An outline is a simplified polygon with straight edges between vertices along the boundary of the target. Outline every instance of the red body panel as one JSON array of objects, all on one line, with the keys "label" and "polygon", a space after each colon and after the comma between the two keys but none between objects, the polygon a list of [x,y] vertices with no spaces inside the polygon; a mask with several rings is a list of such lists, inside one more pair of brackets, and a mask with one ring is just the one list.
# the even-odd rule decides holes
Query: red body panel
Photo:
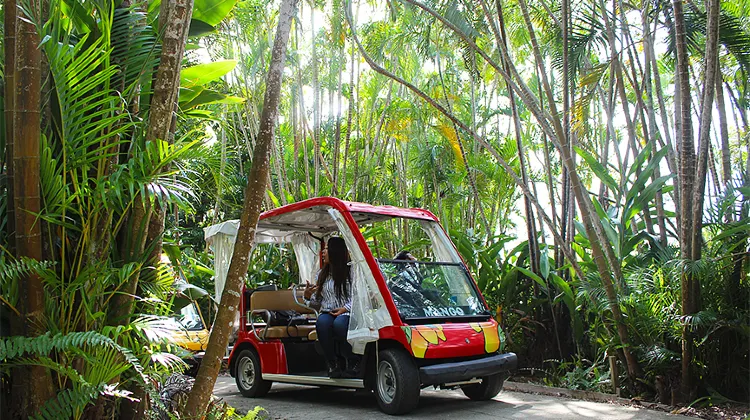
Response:
[{"label": "red body panel", "polygon": [[258,352],[263,370],[263,373],[284,374],[288,373],[286,355],[282,344],[280,340],[259,341],[252,332],[244,331],[240,330],[232,352],[229,357],[230,365],[236,353],[240,351],[239,349],[243,348],[243,344],[249,343]]}]

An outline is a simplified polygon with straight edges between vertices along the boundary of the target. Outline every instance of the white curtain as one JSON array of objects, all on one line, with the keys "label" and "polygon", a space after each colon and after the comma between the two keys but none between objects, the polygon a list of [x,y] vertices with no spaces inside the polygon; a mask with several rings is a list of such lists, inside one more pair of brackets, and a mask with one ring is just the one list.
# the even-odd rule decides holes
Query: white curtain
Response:
[{"label": "white curtain", "polygon": [[292,236],[291,240],[299,268],[300,278],[299,284],[303,285],[308,282],[315,284],[315,274],[319,269],[319,260],[320,244],[319,240],[306,233],[298,233]]},{"label": "white curtain", "polygon": [[239,225],[239,220],[232,220],[204,228],[204,237],[214,254],[214,260],[215,302],[220,302],[233,252],[234,246]]},{"label": "white curtain", "polygon": [[352,290],[352,304],[347,339],[356,354],[364,354],[366,343],[378,340],[378,329],[393,325],[391,318],[372,272],[365,259],[363,251],[359,247],[342,214],[337,209],[329,209],[328,211],[335,221],[347,246],[351,260]]}]

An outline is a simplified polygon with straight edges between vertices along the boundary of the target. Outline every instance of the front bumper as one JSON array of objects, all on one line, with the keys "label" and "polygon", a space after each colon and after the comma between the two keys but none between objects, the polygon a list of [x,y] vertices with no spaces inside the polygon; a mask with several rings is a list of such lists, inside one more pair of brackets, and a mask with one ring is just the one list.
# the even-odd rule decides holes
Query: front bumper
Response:
[{"label": "front bumper", "polygon": [[513,353],[507,353],[503,354],[497,354],[480,359],[468,361],[445,363],[426,366],[420,368],[420,381],[423,386],[460,382],[501,373],[508,373],[516,370],[517,366],[517,356]]}]

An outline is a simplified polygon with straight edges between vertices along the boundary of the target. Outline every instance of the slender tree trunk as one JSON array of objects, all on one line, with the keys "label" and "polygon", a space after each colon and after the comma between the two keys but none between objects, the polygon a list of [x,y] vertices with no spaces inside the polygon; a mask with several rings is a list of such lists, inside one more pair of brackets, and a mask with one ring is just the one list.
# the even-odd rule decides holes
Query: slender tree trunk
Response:
[{"label": "slender tree trunk", "polygon": [[723,83],[721,72],[718,72],[716,79],[716,98],[719,121],[721,148],[722,174],[722,179],[725,189],[731,180],[731,155],[729,145],[729,137],[726,110],[724,98]]},{"label": "slender tree trunk", "polygon": [[[341,120],[342,106],[341,102],[342,98],[342,70],[339,66],[337,69],[338,76],[336,93],[337,103],[337,112],[335,116],[335,128],[333,152],[334,159],[333,166],[333,176],[334,182],[332,185],[332,195],[337,196],[339,195],[339,190],[337,187],[339,183],[340,148],[341,140]],[[342,46],[339,53],[339,59],[338,63],[342,63],[344,60],[344,47]]]},{"label": "slender tree trunk", "polygon": [[[181,64],[192,14],[193,0],[170,0],[162,3],[159,20],[163,24],[162,47],[160,61],[153,84],[153,94],[151,99],[146,137],[147,142],[162,140],[172,143],[174,134]],[[158,263],[162,250],[162,238],[166,208],[150,202],[150,198],[138,195],[129,218],[130,231],[126,234],[131,235],[126,245],[126,252],[130,262],[141,257],[147,243],[155,243],[148,260],[154,265]],[[128,316],[132,311],[133,297],[137,288],[137,277],[127,282],[122,293],[115,294],[110,303],[110,322],[119,323],[128,323]],[[140,233],[146,231],[147,235]]]},{"label": "slender tree trunk", "polygon": [[[14,203],[14,173],[13,168],[14,146],[15,94],[16,87],[15,76],[15,65],[16,53],[15,49],[16,39],[16,15],[17,7],[16,0],[5,0],[3,5],[4,17],[4,64],[5,68],[4,77],[4,115],[6,148],[5,152],[7,203]],[[10,252],[14,252],[15,246],[15,205],[7,205],[6,213],[7,217],[6,232]]]},{"label": "slender tree trunk", "polygon": [[[467,176],[475,203],[486,234],[489,239],[492,235],[492,233],[488,222],[486,218],[476,185],[474,174],[468,160],[466,151],[458,129],[454,124],[454,130],[457,144],[458,144],[463,164],[467,172]],[[452,113],[452,111],[445,84],[443,79],[439,51],[436,55],[436,61],[442,90],[448,111]]]},{"label": "slender tree trunk", "polygon": [[[718,69],[719,31],[719,20],[720,0],[709,0],[708,5],[707,38],[706,42],[705,71],[699,130],[699,151],[697,165],[697,173],[693,192],[692,209],[692,239],[691,260],[696,261],[701,259],[702,244],[703,208],[708,162],[710,151],[710,133],[714,100]],[[700,290],[699,279],[695,276],[692,283],[693,295],[692,309],[695,313],[701,308],[698,299]]]},{"label": "slender tree trunk", "polygon": [[[38,261],[43,260],[41,222],[36,218],[41,209],[40,161],[41,117],[41,52],[38,47],[40,40],[36,28],[28,19],[34,17],[18,16],[15,22],[15,58],[14,67],[6,68],[6,73],[13,73],[14,98],[11,113],[13,117],[12,128],[13,159],[10,163],[13,167],[13,187],[16,258],[23,257]],[[16,377],[13,386],[13,396],[18,415],[25,417],[35,414],[42,404],[54,395],[49,371],[43,367],[30,365],[25,370],[26,377]],[[19,278],[18,289],[19,293],[18,306],[21,316],[21,336],[38,336],[46,330],[44,320],[45,298],[44,287],[40,277],[33,273]],[[36,17],[41,12],[42,0],[29,0],[26,6]],[[15,7],[15,2],[5,2],[6,6]]]},{"label": "slender tree trunk", "polygon": [[[661,132],[657,125],[651,74],[651,58],[653,45],[649,31],[650,27],[648,18],[649,12],[648,2],[644,1],[644,7],[642,13],[642,26],[644,33],[643,39],[644,59],[644,83],[647,101],[647,112],[650,129],[650,140],[653,146],[653,150],[656,150],[656,142],[662,143],[663,148]],[[659,227],[659,232],[660,242],[662,246],[667,246],[666,217],[664,207],[663,193],[660,189],[656,195],[657,222]],[[654,173],[654,177],[660,176],[658,166]],[[671,148],[671,141],[668,140],[666,147]],[[669,130],[669,127],[664,127],[665,132]]]},{"label": "slender tree trunk", "polygon": [[[651,64],[653,73],[653,80],[663,128],[664,137],[668,148],[667,161],[671,174],[678,173],[677,157],[674,144],[672,140],[670,120],[668,116],[661,83],[661,78],[655,53],[652,35],[655,31],[658,24],[658,19],[654,19],[654,28],[652,32],[647,32],[648,51],[648,59]],[[675,203],[679,203],[679,187],[675,189],[673,194]],[[677,97],[674,98],[676,103]]]},{"label": "slender tree trunk", "polygon": [[[529,251],[530,269],[537,274],[541,274],[540,265],[540,252],[535,225],[536,224],[532,205],[528,197],[524,196],[524,206],[526,217],[527,234]],[[514,93],[510,88],[508,91],[515,131],[515,137],[522,181],[528,185],[529,181],[526,169],[526,162],[525,153],[522,140],[522,130]],[[503,12],[502,7],[499,0],[496,0],[496,5],[499,27],[499,35],[493,21],[489,16],[489,11],[485,11],[488,16],[487,17],[496,36],[496,42],[501,43],[507,48],[507,38]],[[510,73],[507,62],[503,61],[506,72]],[[559,347],[559,336],[558,338],[558,349]]]},{"label": "slender tree trunk", "polygon": [[260,214],[262,198],[266,189],[266,181],[269,169],[269,155],[274,136],[274,129],[278,113],[278,109],[287,44],[290,33],[292,19],[295,14],[298,0],[284,0],[280,7],[278,25],[268,72],[265,95],[258,136],[253,154],[253,163],[245,190],[245,197],[238,232],[221,302],[205,354],[194,385],[189,396],[185,412],[191,418],[200,418],[204,413],[209,402],[231,332],[239,301],[244,279],[247,275],[250,252],[254,243],[255,231]]},{"label": "slender tree trunk", "polygon": [[[688,262],[692,257],[693,222],[692,213],[693,205],[691,201],[694,188],[695,170],[695,155],[692,134],[689,70],[684,15],[681,0],[673,0],[672,4],[674,20],[675,42],[677,57],[676,70],[677,90],[681,96],[678,102],[676,99],[676,120],[679,160],[680,198],[680,210],[682,214],[680,226],[680,238],[681,258]],[[693,352],[693,338],[688,324],[684,323],[682,329],[682,368],[681,399],[685,402],[692,400],[693,386],[692,364]],[[693,312],[693,301],[692,278],[685,269],[681,276],[682,315],[690,316]]]},{"label": "slender tree trunk", "polygon": [[318,60],[316,44],[315,21],[315,1],[311,2],[311,28],[312,50],[312,78],[314,99],[313,108],[313,126],[314,160],[314,196],[318,196],[320,192],[320,166],[321,162],[317,159],[320,154],[320,88],[318,70]]},{"label": "slender tree trunk", "polygon": [[341,184],[340,189],[342,196],[346,197],[348,192],[346,188],[347,174],[347,166],[349,158],[354,109],[355,97],[355,86],[354,71],[355,49],[353,44],[351,48],[350,66],[349,95],[345,141],[344,149],[343,164],[341,176]]}]

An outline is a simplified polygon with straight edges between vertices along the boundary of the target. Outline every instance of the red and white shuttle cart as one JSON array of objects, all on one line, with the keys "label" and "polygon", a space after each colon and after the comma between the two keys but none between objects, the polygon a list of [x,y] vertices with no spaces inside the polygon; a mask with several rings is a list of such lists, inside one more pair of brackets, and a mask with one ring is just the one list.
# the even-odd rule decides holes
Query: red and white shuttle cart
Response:
[{"label": "red and white shuttle cart", "polygon": [[[516,368],[517,358],[514,353],[502,353],[504,336],[455,247],[433,214],[424,209],[409,209],[349,202],[329,197],[320,197],[288,205],[263,213],[259,219],[256,243],[286,243],[292,245],[299,268],[299,282],[289,290],[244,290],[239,310],[237,338],[229,357],[229,370],[243,396],[260,398],[269,391],[273,382],[369,389],[373,391],[382,410],[389,414],[403,414],[417,407],[421,389],[430,386],[449,389],[460,388],[470,399],[487,400],[498,394],[507,375]],[[315,330],[316,311],[304,305],[301,295],[306,282],[314,283],[320,262],[321,241],[332,235],[345,239],[351,260],[353,302],[347,339],[356,353],[362,355],[361,376],[354,378],[329,379]],[[225,273],[239,222],[231,221],[206,228],[206,237],[217,252],[217,276]],[[380,239],[387,230],[394,232],[410,232],[409,246],[418,261],[393,260],[394,248]],[[308,318],[301,325],[272,325],[265,323],[271,311],[295,310]],[[417,274],[421,282],[417,288],[402,287],[400,273],[405,269]]]}]

